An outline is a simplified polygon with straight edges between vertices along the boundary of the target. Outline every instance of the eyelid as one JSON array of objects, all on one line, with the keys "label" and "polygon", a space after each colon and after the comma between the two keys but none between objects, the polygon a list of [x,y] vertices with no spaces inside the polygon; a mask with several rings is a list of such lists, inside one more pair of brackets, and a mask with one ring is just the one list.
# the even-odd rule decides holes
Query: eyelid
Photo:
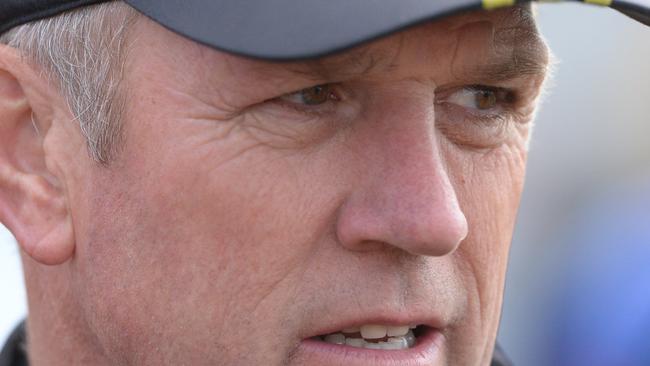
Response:
[{"label": "eyelid", "polygon": [[[497,107],[494,109],[505,110],[514,110],[519,99],[519,95],[516,89],[507,88],[498,86],[475,84],[466,85],[446,88],[441,91],[439,90],[435,92],[436,97],[435,104],[452,104],[456,105],[458,104],[450,101],[451,98],[457,95],[457,93],[470,92],[490,91],[495,93],[497,98]],[[473,110],[475,114],[487,115],[495,113],[488,110],[482,110],[475,108],[467,108],[462,106],[458,106],[464,108]]]},{"label": "eyelid", "polygon": [[[509,121],[519,124],[525,124],[531,120],[532,112],[526,97],[522,97],[519,89],[497,86],[474,84],[459,86],[444,89],[436,92],[436,105],[440,105],[443,110],[454,111],[458,116],[462,115],[465,121],[477,125],[483,125],[487,124],[496,125]],[[502,100],[498,102],[496,107],[492,109],[484,110],[473,108],[468,108],[449,101],[449,97],[460,90],[467,90],[468,88],[472,90],[497,90],[503,92],[507,92],[511,94],[505,101]]]},{"label": "eyelid", "polygon": [[[339,84],[333,83],[319,84],[305,87],[279,96],[266,101],[269,103],[273,103],[293,111],[296,112],[317,116],[332,113],[336,103],[344,100],[344,96],[345,94]],[[288,98],[299,94],[308,89],[319,86],[326,86],[332,89],[329,92],[334,94],[334,99],[329,99],[325,102],[321,104],[312,105],[287,101]]]}]

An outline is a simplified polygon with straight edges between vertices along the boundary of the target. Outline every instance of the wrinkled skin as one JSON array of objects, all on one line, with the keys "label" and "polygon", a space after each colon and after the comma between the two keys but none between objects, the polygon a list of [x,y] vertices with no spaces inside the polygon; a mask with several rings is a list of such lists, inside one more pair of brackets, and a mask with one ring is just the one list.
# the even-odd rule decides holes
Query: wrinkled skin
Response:
[{"label": "wrinkled skin", "polygon": [[[21,234],[20,215],[4,214],[7,224],[21,241],[29,296],[31,349],[34,365],[84,364],[111,365],[311,365],[309,355],[299,349],[301,340],[321,333],[331,325],[361,319],[401,316],[419,322],[437,318],[443,335],[439,350],[438,365],[489,365],[498,326],[508,252],[524,178],[527,143],[537,101],[545,76],[546,52],[527,9],[468,14],[412,28],[345,53],[308,63],[268,63],[229,55],[198,45],[142,18],[134,26],[122,89],[127,96],[122,150],[107,167],[88,159],[80,132],[69,122],[61,99],[31,100],[33,108],[49,110],[52,123],[43,144],[43,168],[56,192],[50,195],[67,235],[46,245],[74,246],[67,257],[44,266],[48,252],[29,249],[30,237]],[[496,104],[484,110],[475,105],[475,84],[505,89],[517,96],[498,96]],[[333,96],[317,106],[304,103],[299,90],[325,84]]]}]

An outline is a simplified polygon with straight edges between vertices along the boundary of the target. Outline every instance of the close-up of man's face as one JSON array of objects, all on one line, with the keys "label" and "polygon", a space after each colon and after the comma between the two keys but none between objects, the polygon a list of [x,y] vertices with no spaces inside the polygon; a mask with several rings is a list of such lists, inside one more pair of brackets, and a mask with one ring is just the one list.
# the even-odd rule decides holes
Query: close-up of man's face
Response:
[{"label": "close-up of man's face", "polygon": [[[537,30],[530,5],[506,9],[471,12],[417,25],[333,55],[304,61],[263,61],[219,51],[183,37],[140,15],[129,26],[118,94],[123,102],[116,153],[102,165],[86,153],[86,141],[58,88],[8,46],[0,49],[0,89],[5,97],[2,108],[11,119],[3,128],[3,161],[10,162],[3,177],[2,220],[21,243],[30,307],[28,330],[33,365],[490,365],[500,317],[508,253],[524,179],[528,142],[549,62],[549,53]],[[328,29],[305,29],[317,36]],[[40,178],[21,183],[30,174]]]},{"label": "close-up of man's face", "polygon": [[[524,177],[527,142],[548,59],[529,10],[519,8],[490,13],[474,13],[420,26],[328,58],[287,64],[253,61],[215,51],[186,40],[141,17],[132,27],[134,36],[124,71],[123,92],[128,96],[123,119],[123,149],[107,168],[86,158],[56,161],[74,231],[75,254],[65,266],[66,292],[79,310],[74,320],[91,345],[98,363],[137,365],[488,365],[498,325],[507,254]],[[414,326],[415,344],[400,351],[337,346],[323,341],[330,334],[372,343],[366,331],[373,324],[379,333],[390,329],[398,337]],[[82,145],[80,137],[77,145],[57,146],[61,157],[77,155]]]}]

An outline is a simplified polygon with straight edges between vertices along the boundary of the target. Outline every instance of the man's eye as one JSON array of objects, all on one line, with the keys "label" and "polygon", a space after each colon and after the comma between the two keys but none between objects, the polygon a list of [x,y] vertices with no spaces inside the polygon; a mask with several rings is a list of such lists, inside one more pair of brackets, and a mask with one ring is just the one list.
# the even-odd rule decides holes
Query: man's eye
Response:
[{"label": "man's eye", "polygon": [[522,109],[520,97],[517,90],[498,87],[479,85],[470,85],[459,88],[440,92],[437,96],[436,122],[439,129],[445,133],[450,139],[460,145],[478,148],[492,148],[498,146],[508,139],[513,137],[517,130],[513,128],[514,123],[526,121],[525,117],[520,113]]},{"label": "man's eye", "polygon": [[504,104],[511,104],[514,100],[514,95],[512,92],[505,89],[485,86],[468,86],[451,94],[446,101],[465,108],[474,109],[480,111],[488,111],[493,110]]},{"label": "man's eye", "polygon": [[299,91],[282,96],[280,99],[294,104],[303,105],[315,106],[324,104],[329,101],[338,100],[338,98],[331,85],[327,84],[319,85],[303,89]]}]

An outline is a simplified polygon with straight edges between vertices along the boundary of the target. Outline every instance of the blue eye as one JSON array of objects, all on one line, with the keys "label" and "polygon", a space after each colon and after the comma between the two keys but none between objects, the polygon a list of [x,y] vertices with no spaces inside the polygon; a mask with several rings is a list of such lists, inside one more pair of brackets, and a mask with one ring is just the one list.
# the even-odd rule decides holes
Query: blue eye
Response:
[{"label": "blue eye", "polygon": [[297,104],[301,104],[313,106],[317,105],[321,105],[331,100],[336,100],[338,99],[335,94],[331,85],[325,84],[308,88],[280,97],[286,101]]}]

